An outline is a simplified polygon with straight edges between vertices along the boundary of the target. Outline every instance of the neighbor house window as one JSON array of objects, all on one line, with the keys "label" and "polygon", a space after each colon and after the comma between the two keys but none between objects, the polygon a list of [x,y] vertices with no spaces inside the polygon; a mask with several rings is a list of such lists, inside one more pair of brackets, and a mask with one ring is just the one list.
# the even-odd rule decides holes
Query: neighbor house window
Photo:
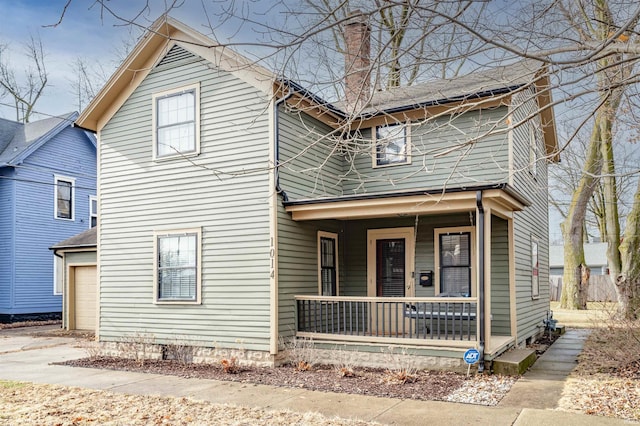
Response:
[{"label": "neighbor house window", "polygon": [[531,238],[531,253],[532,275],[532,284],[531,286],[532,298],[539,298],[539,264],[538,247],[539,245],[537,237],[533,236]]},{"label": "neighbor house window", "polygon": [[199,150],[199,86],[195,85],[153,95],[154,117],[154,149],[156,158],[197,154]]},{"label": "neighbor house window", "polygon": [[406,164],[410,163],[410,153],[409,126],[402,124],[378,126],[375,129],[375,160],[374,167],[387,166],[399,164]]},{"label": "neighbor house window", "polygon": [[74,193],[75,179],[66,177],[56,176],[54,178],[54,186],[55,190],[54,211],[55,218],[59,219],[74,220]]},{"label": "neighbor house window", "polygon": [[95,196],[90,196],[89,199],[90,221],[90,227],[92,228],[96,226],[97,224],[97,197]]},{"label": "neighbor house window", "polygon": [[436,251],[437,255],[436,260],[436,267],[438,275],[438,294],[443,295],[461,297],[466,297],[471,296],[474,292],[472,284],[473,284],[473,227],[461,227],[460,228],[442,229],[436,229],[435,234]]},{"label": "neighbor house window", "polygon": [[338,238],[337,234],[320,231],[318,233],[318,260],[319,290],[321,295],[326,296],[338,296]]},{"label": "neighbor house window", "polygon": [[200,229],[190,229],[169,232],[161,234],[156,234],[156,302],[200,303]]}]

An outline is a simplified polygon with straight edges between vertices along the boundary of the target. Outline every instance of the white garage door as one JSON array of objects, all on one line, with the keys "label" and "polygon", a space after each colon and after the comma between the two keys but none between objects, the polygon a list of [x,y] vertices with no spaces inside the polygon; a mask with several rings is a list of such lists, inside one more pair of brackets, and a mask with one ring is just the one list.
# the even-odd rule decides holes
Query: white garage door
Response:
[{"label": "white garage door", "polygon": [[78,266],[74,268],[75,296],[74,304],[75,310],[75,328],[81,330],[95,330],[96,326],[96,309],[97,305],[96,294],[96,281],[97,275],[95,266]]}]

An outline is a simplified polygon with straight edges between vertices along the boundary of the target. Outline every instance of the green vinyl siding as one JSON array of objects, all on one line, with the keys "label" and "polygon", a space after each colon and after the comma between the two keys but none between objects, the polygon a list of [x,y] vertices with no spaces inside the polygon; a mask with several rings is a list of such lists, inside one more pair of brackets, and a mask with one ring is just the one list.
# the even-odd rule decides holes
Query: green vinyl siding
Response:
[{"label": "green vinyl siding", "polygon": [[[530,136],[528,124],[516,126],[531,115],[539,123],[539,116],[535,116],[537,105],[530,91],[515,95],[514,103],[523,102],[522,107],[514,109],[512,121],[516,127],[513,130],[512,156],[513,160],[512,168],[511,183],[516,190],[527,197],[532,205],[519,212],[514,213],[514,224],[516,259],[516,287],[517,321],[519,343],[541,331],[540,327],[549,309],[548,252],[548,197],[547,163],[545,159],[538,161],[534,178],[529,166],[529,144]],[[539,276],[540,290],[539,298],[532,300],[531,287],[531,235],[538,237]],[[540,153],[544,152],[541,130],[536,125],[537,133],[536,138]]]},{"label": "green vinyl siding", "polygon": [[345,267],[343,255],[344,234],[341,221],[311,221],[299,222],[293,221],[278,202],[278,291],[279,337],[286,339],[292,337],[296,329],[295,318],[295,295],[319,295],[318,270],[318,256],[317,235],[318,231],[332,232],[338,234],[338,266],[340,275],[338,279],[339,291],[343,295],[343,280],[342,275]]},{"label": "green vinyl siding", "polygon": [[[457,116],[444,116],[432,119],[423,123],[413,122],[411,128],[411,164],[372,168],[373,149],[370,142],[365,148],[347,145],[347,151],[351,156],[345,155],[343,189],[345,194],[396,191],[431,188],[454,187],[465,185],[476,185],[506,182],[508,175],[508,135],[505,129],[508,110],[505,106],[496,109],[473,111]],[[361,137],[364,142],[371,140],[371,129],[363,129]]]},{"label": "green vinyl siding", "polygon": [[510,315],[509,257],[508,226],[508,221],[492,215],[491,220],[491,272],[490,276],[491,284],[491,334],[496,335],[511,336]]},{"label": "green vinyl siding", "polygon": [[332,129],[328,126],[304,113],[279,106],[279,147],[280,163],[279,172],[281,185],[291,199],[342,195],[342,187],[339,179],[342,172],[342,158],[339,154],[340,133]]},{"label": "green vinyl siding", "polygon": [[[208,62],[179,48],[173,48],[171,60],[165,60],[149,74],[102,130],[100,136],[100,246],[101,306],[100,339],[113,342],[136,333],[150,334],[160,342],[184,339],[207,346],[244,348],[252,350],[269,350],[269,250],[268,169],[269,151],[268,98],[261,92],[229,73],[215,68]],[[154,304],[154,233],[198,227],[202,233],[201,242],[202,303],[193,305],[180,304],[172,305]],[[200,154],[194,157],[152,161],[152,94],[192,84],[200,84]]]},{"label": "green vinyl siding", "polygon": [[92,251],[70,252],[66,252],[64,257],[65,261],[65,272],[68,264],[82,264],[86,263],[91,264],[96,264],[96,253],[95,249]]}]

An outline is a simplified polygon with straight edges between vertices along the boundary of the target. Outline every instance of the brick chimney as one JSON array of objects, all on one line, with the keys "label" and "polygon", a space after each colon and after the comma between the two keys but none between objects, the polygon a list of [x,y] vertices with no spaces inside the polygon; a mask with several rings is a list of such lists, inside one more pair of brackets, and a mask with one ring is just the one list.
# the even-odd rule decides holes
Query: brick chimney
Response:
[{"label": "brick chimney", "polygon": [[371,84],[370,79],[370,28],[367,21],[367,17],[359,10],[355,10],[349,16],[344,25],[345,53],[345,99],[347,106],[347,113],[359,112],[366,104],[370,95],[370,88]]}]

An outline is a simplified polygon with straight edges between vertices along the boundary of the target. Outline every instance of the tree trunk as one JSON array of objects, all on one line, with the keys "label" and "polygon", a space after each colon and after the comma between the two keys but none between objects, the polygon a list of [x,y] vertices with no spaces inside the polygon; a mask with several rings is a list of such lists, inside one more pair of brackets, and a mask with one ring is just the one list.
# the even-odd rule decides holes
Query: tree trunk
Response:
[{"label": "tree trunk", "polygon": [[583,298],[581,293],[587,291],[587,286],[582,285],[581,266],[586,264],[584,256],[583,237],[583,229],[587,206],[598,182],[598,177],[601,167],[600,140],[601,140],[600,127],[596,125],[593,129],[588,148],[587,156],[579,183],[573,194],[567,217],[561,225],[564,247],[564,265],[563,284],[560,304],[563,309],[587,309],[580,302]]},{"label": "tree trunk", "polygon": [[619,250],[621,257],[621,272],[615,276],[615,281],[618,298],[618,311],[621,316],[628,319],[636,319],[640,317],[640,237],[639,233],[640,229],[640,178],[638,184],[634,198],[632,209],[627,218],[626,226],[623,240],[620,245]]}]

